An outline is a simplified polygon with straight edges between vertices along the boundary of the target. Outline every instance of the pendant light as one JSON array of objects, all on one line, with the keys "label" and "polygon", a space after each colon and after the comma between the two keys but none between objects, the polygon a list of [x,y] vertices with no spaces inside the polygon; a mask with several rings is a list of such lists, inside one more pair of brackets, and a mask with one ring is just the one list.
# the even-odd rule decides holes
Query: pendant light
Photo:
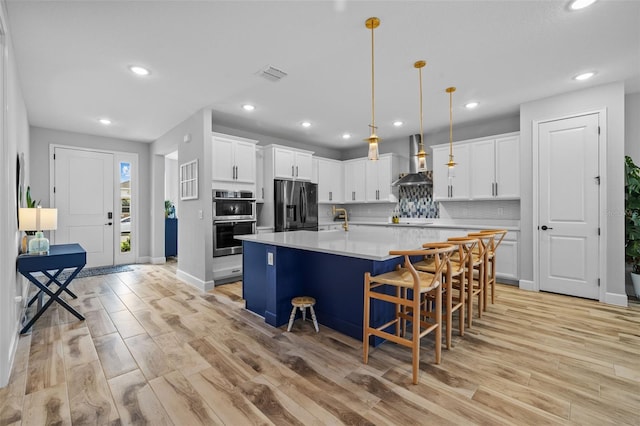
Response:
[{"label": "pendant light", "polygon": [[370,17],[365,22],[366,28],[371,29],[371,104],[372,114],[370,128],[370,137],[364,140],[369,142],[368,157],[369,160],[378,160],[379,158],[378,143],[380,139],[376,134],[375,117],[374,75],[374,29],[380,25],[380,20],[376,17]]},{"label": "pendant light", "polygon": [[449,151],[449,162],[446,164],[448,168],[448,174],[450,178],[454,176],[454,167],[458,164],[454,162],[453,149],[453,145],[452,128],[453,124],[452,117],[452,94],[457,89],[454,87],[448,87],[445,92],[449,93],[449,113],[450,117],[449,146],[450,150]]},{"label": "pendant light", "polygon": [[422,83],[422,68],[426,65],[426,61],[421,60],[414,63],[414,67],[418,69],[419,77],[419,88],[420,92],[419,97],[420,127],[420,135],[419,150],[417,154],[418,163],[417,172],[423,172],[427,171],[426,158],[427,154],[424,150],[423,137],[424,139],[423,126],[423,99],[422,92],[423,94]]}]

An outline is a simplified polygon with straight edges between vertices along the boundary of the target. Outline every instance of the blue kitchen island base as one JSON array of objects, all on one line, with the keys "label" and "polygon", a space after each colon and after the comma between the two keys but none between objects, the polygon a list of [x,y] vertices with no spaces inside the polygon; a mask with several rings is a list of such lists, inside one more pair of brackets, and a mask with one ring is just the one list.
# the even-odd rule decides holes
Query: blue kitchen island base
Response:
[{"label": "blue kitchen island base", "polygon": [[[287,324],[291,310],[291,298],[298,296],[310,296],[316,299],[316,315],[319,323],[361,341],[363,330],[364,278],[365,271],[375,275],[393,270],[403,259],[395,258],[383,260],[372,260],[254,242],[245,240],[243,244],[243,295],[247,309],[263,317],[268,324],[277,327]],[[375,326],[383,324],[394,316],[394,306],[388,303],[376,302],[371,306],[371,324]]]}]

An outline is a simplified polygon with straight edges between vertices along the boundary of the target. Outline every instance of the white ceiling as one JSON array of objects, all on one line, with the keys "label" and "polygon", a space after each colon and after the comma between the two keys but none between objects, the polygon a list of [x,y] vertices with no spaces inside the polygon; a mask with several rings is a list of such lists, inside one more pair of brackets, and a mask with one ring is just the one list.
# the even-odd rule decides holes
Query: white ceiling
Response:
[{"label": "white ceiling", "polygon": [[[419,131],[418,71],[412,66],[417,59],[428,61],[423,71],[425,132],[441,131],[449,125],[447,86],[458,86],[454,96],[454,125],[517,114],[521,103],[595,85],[623,80],[626,93],[640,92],[640,1],[601,0],[588,9],[571,12],[566,1],[259,1],[41,1],[7,0],[9,28],[30,123],[35,126],[142,141],[152,142],[199,109],[210,106],[217,124],[337,149],[357,146],[368,135],[371,116],[371,33],[363,24],[370,15],[381,18],[381,26],[375,30],[376,122],[381,139],[402,137]],[[288,72],[288,77],[274,84],[256,74],[268,64]],[[151,77],[134,77],[126,68],[135,63],[152,69]],[[574,82],[572,76],[593,69],[599,74],[587,82]],[[239,107],[244,103],[256,104],[256,110],[248,114]],[[471,99],[481,104],[473,111],[462,108]],[[107,116],[114,122],[107,128],[96,121]],[[398,118],[407,124],[395,129],[391,123]],[[306,130],[299,125],[304,119],[314,124]],[[345,131],[354,134],[348,142],[340,137]]]}]

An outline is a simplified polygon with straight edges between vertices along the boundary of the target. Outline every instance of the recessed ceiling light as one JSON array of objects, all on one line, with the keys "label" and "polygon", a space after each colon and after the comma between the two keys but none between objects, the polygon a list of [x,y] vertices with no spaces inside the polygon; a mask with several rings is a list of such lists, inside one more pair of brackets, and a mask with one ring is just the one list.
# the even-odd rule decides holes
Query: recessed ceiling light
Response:
[{"label": "recessed ceiling light", "polygon": [[399,127],[403,125],[404,124],[403,121],[397,120],[398,121],[394,121],[393,124],[395,127]]},{"label": "recessed ceiling light", "polygon": [[106,126],[112,124],[111,120],[107,118],[100,118],[98,121],[102,124]]},{"label": "recessed ceiling light", "polygon": [[255,106],[254,106],[250,104],[245,104],[241,107],[246,111],[251,111],[255,110]]},{"label": "recessed ceiling light", "polygon": [[470,102],[465,105],[465,108],[469,109],[473,109],[477,107],[479,104],[478,102],[472,101],[474,102]]},{"label": "recessed ceiling light", "polygon": [[148,76],[150,73],[150,71],[143,67],[134,65],[129,67],[130,71],[139,76]]},{"label": "recessed ceiling light", "polygon": [[301,126],[307,128],[311,126],[311,123],[308,121],[303,121],[301,124]]},{"label": "recessed ceiling light", "polygon": [[574,79],[575,80],[582,81],[587,80],[591,78],[595,75],[595,72],[587,72],[575,76]]},{"label": "recessed ceiling light", "polygon": [[577,10],[585,8],[590,6],[596,2],[598,0],[575,0],[569,4],[571,5],[569,6],[571,10]]},{"label": "recessed ceiling light", "polygon": [[351,134],[347,133],[344,133],[342,136],[343,139],[349,139],[351,138]]}]

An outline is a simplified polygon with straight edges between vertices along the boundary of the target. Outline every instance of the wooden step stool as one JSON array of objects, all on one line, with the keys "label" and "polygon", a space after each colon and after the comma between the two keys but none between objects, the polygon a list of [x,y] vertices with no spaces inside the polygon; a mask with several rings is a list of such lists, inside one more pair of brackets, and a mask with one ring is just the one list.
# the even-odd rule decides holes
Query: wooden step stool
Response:
[{"label": "wooden step stool", "polygon": [[300,297],[296,297],[292,299],[291,303],[293,307],[290,317],[288,325],[287,331],[290,332],[294,322],[296,313],[296,309],[299,308],[302,313],[303,321],[306,321],[306,308],[308,307],[310,310],[316,332],[319,332],[319,329],[315,313],[313,306],[314,306],[316,302],[314,298],[306,296],[302,296]]}]

